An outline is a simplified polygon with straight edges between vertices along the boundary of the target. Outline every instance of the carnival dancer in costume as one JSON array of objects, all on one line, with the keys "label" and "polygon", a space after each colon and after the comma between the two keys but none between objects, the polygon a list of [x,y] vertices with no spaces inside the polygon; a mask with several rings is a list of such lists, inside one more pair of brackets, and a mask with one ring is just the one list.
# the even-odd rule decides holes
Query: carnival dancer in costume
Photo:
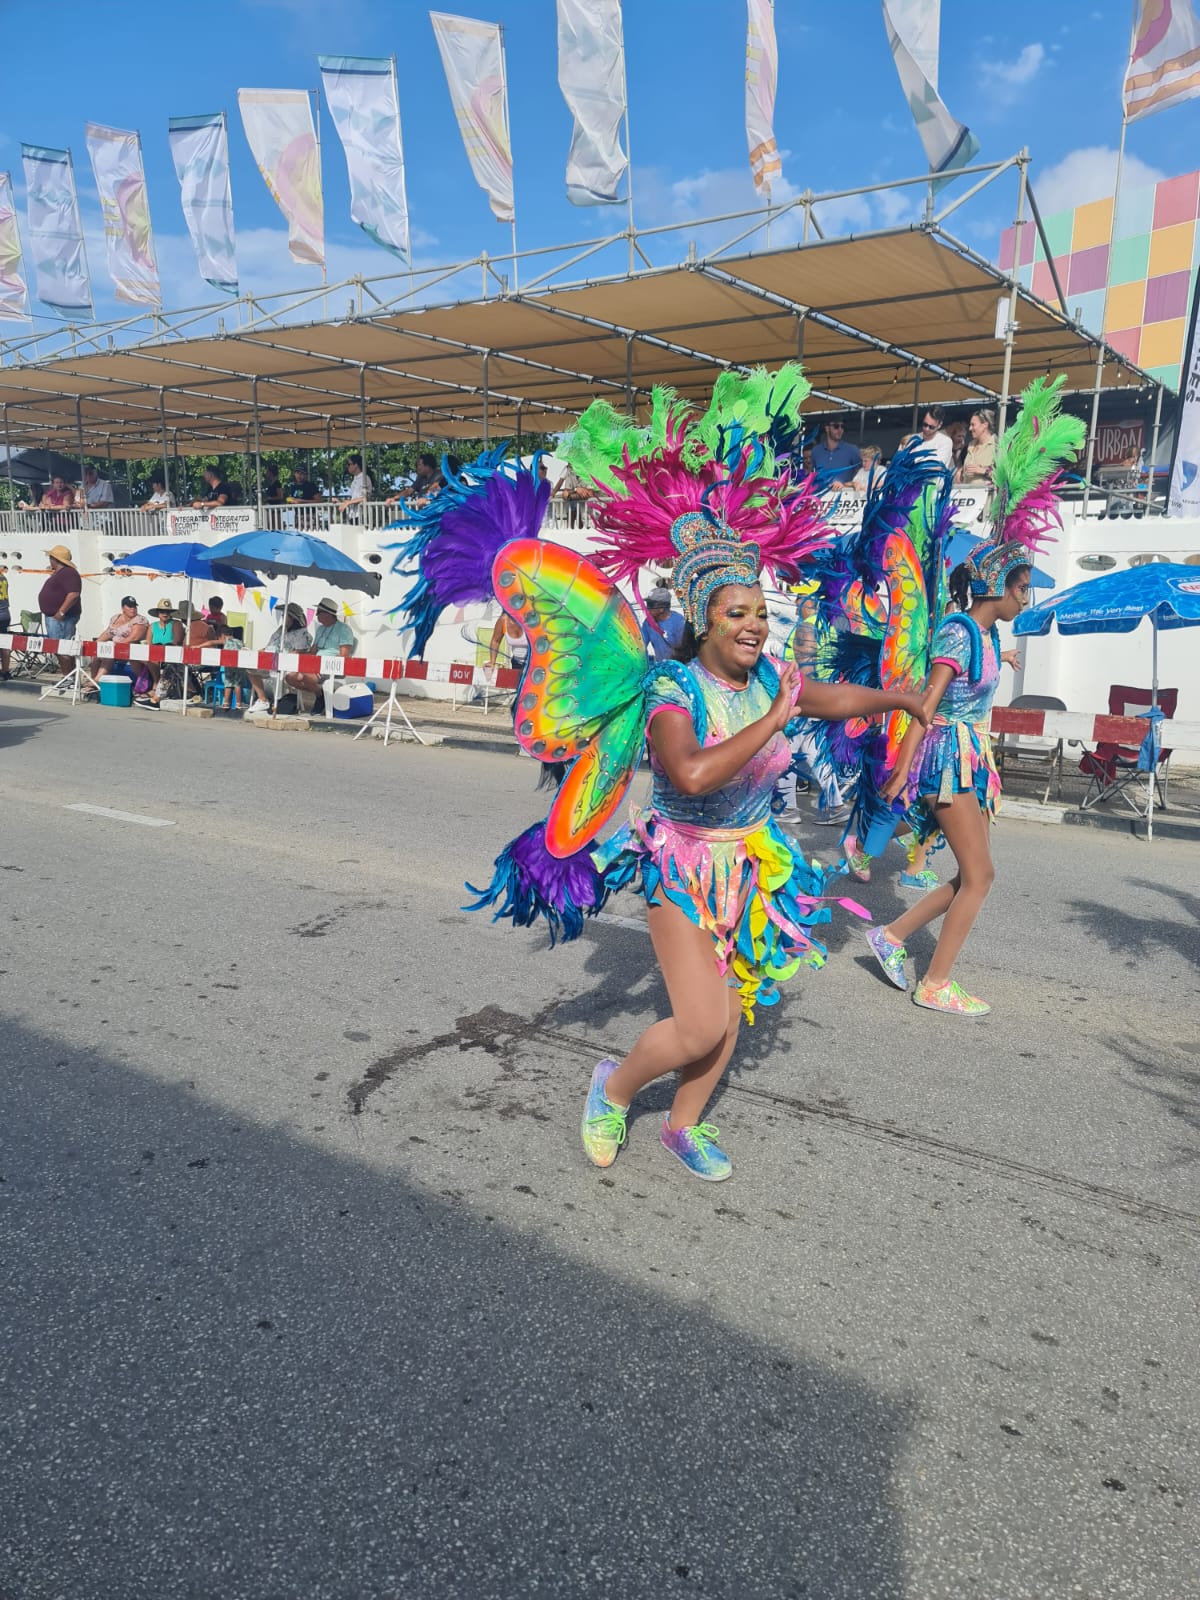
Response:
[{"label": "carnival dancer in costume", "polygon": [[987,825],[994,817],[1001,788],[987,728],[1000,675],[1002,654],[996,623],[1012,621],[1028,602],[1033,557],[1061,524],[1055,491],[1061,465],[1076,454],[1084,438],[1084,424],[1057,411],[1062,378],[1050,383],[1040,379],[1025,392],[1018,421],[1001,442],[995,469],[996,499],[993,539],[950,575],[950,598],[960,609],[948,614],[937,629],[930,651],[932,665],[923,697],[931,725],[924,731],[914,724],[905,734],[894,766],[879,790],[883,802],[922,808],[916,836],[924,841],[943,833],[957,862],[957,873],[893,922],[868,930],[867,941],[889,980],[902,991],[910,988],[904,969],[907,939],[937,917],[945,917],[930,965],[911,993],[916,1005],[952,1015],[979,1016],[991,1010],[987,1002],[966,993],[952,977],[952,969],[994,880]]},{"label": "carnival dancer in costume", "polygon": [[[569,463],[597,488],[590,511],[600,539],[595,562],[536,537],[546,498],[528,471],[493,454],[453,478],[399,549],[398,566],[417,561],[417,580],[404,605],[422,649],[441,608],[493,594],[530,637],[531,654],[518,697],[517,738],[539,761],[570,763],[548,817],[507,845],[476,902],[523,926],[544,918],[553,938],[574,938],[614,891],[631,885],[646,898],[650,932],[668,989],[672,1016],[649,1027],[623,1062],[602,1061],[591,1078],[582,1124],[584,1148],[595,1165],[609,1166],[624,1141],[628,1105],[641,1087],[670,1072],[680,1074],[680,1086],[660,1138],[694,1175],[713,1181],[728,1177],[732,1167],[702,1113],[733,1051],[740,1017],[777,1000],[777,984],[825,955],[810,933],[830,916],[823,876],[770,817],[774,783],[791,759],[785,731],[795,716],[869,716],[900,707],[919,717],[920,697],[847,685],[807,685],[793,666],[780,670],[762,653],[769,626],[759,576],[764,568],[793,577],[801,556],[828,537],[815,497],[776,466],[772,435],[794,428],[807,387],[797,367],[776,374],[724,375],[704,414],[656,390],[647,429],[598,402],[585,413],[564,452]],[[650,663],[636,617],[616,584],[664,562],[673,564],[672,581],[687,620],[686,661]],[[602,847],[596,838],[617,811],[638,764],[648,729],[652,748],[652,802]]]}]

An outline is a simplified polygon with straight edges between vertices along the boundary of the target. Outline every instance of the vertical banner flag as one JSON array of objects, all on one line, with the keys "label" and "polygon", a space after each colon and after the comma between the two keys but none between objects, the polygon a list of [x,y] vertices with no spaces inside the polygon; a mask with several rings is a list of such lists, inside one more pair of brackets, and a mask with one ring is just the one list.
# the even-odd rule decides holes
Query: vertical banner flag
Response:
[{"label": "vertical banner flag", "polygon": [[37,299],[66,318],[82,312],[90,319],[93,314],[91,289],[70,152],[22,144],[22,155],[26,186],[30,251],[33,261]]},{"label": "vertical banner flag", "polygon": [[296,263],[325,266],[322,184],[319,149],[308,90],[238,89],[238,101],[246,137],[266,186],[288,223],[290,258]]},{"label": "vertical banner flag", "polygon": [[567,198],[576,205],[617,203],[619,181],[628,164],[619,139],[619,126],[626,112],[626,98],[621,0],[557,0],[559,87],[575,119],[566,172]]},{"label": "vertical banner flag", "polygon": [[[1168,494],[1167,515],[1171,517],[1200,517],[1200,333],[1198,329],[1198,310],[1200,306],[1200,281],[1193,293],[1188,339],[1180,389],[1180,404]],[[1154,463],[1149,463],[1152,472]]]},{"label": "vertical banner flag", "polygon": [[1191,0],[1139,0],[1129,63],[1123,87],[1124,118],[1129,122],[1177,104],[1200,94],[1200,25]]},{"label": "vertical banner flag", "polygon": [[477,182],[487,196],[494,216],[501,222],[514,221],[513,161],[509,133],[504,57],[500,26],[440,12],[430,12],[431,19],[465,149]]},{"label": "vertical banner flag", "polygon": [[86,140],[104,220],[108,269],[118,301],[161,308],[161,291],[153,240],[139,134],[90,123],[86,125]]},{"label": "vertical banner flag", "polygon": [[29,320],[26,286],[22,273],[22,254],[10,173],[0,173],[0,320]]},{"label": "vertical banner flag", "polygon": [[182,208],[202,277],[215,288],[236,295],[238,287],[226,119],[223,113],[170,119],[168,139],[180,187]]},{"label": "vertical banner flag", "polygon": [[781,162],[774,134],[773,123],[777,81],[778,57],[774,20],[774,0],[747,0],[748,20],[746,55],[746,125],[750,164],[756,192],[769,198],[773,181],[781,176]]},{"label": "vertical banner flag", "polygon": [[410,236],[400,118],[394,60],[384,58],[318,56],[328,106],[345,152],[351,188],[351,217],[374,241],[409,264]]},{"label": "vertical banner flag", "polygon": [[900,80],[932,172],[949,175],[956,169],[969,164],[979,150],[979,144],[968,128],[953,118],[938,94],[940,19],[940,0],[881,0],[889,43]]}]

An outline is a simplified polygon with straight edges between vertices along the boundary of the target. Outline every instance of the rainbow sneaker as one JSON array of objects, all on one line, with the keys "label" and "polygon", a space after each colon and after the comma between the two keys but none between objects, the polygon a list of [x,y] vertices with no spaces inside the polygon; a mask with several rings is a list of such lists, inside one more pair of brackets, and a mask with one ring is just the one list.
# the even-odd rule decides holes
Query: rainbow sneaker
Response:
[{"label": "rainbow sneaker", "polygon": [[672,1130],[666,1117],[660,1137],[663,1147],[678,1158],[691,1174],[705,1181],[715,1182],[724,1181],[732,1176],[732,1165],[728,1157],[715,1142],[719,1131],[712,1124],[704,1123]]},{"label": "rainbow sneaker", "polygon": [[902,991],[908,991],[909,983],[903,968],[907,953],[904,945],[895,943],[887,938],[883,924],[865,931],[865,939],[889,982]]},{"label": "rainbow sneaker", "polygon": [[917,984],[912,995],[913,1003],[920,1007],[947,1014],[966,1016],[982,1016],[990,1013],[991,1006],[979,998],[967,995],[955,981],[949,981],[936,989],[923,982]]},{"label": "rainbow sneaker", "polygon": [[598,1063],[593,1073],[583,1114],[581,1132],[584,1149],[590,1161],[599,1168],[606,1168],[612,1165],[620,1147],[625,1141],[628,1109],[616,1106],[605,1096],[604,1087],[619,1063],[610,1058],[605,1058]]}]

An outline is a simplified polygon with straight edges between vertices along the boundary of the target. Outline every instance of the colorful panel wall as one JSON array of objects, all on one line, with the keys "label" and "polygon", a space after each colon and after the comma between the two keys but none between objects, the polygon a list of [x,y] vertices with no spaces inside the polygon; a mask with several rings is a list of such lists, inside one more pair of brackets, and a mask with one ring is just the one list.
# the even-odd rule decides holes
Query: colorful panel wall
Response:
[{"label": "colorful panel wall", "polygon": [[[1106,340],[1128,359],[1178,390],[1191,299],[1200,259],[1200,170],[1141,187],[1123,186],[1114,230],[1111,197],[1043,218],[1046,235],[1070,313],[1091,331],[1099,331],[1103,321]],[[1031,221],[1022,229],[1021,256],[1017,269],[1019,281],[1044,301],[1058,303],[1047,255]],[[1007,272],[1013,265],[1015,228],[1002,234],[998,264]]]}]

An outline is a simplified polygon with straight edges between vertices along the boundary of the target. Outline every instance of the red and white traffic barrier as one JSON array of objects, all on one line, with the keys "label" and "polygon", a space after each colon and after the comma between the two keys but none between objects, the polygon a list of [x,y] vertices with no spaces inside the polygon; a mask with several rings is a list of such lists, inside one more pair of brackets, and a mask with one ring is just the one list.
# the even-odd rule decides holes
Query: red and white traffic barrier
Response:
[{"label": "red and white traffic barrier", "polygon": [[[989,731],[994,735],[1003,734],[1078,741],[1087,745],[1106,743],[1137,747],[1145,738],[1149,728],[1145,716],[1115,716],[1108,714],[1090,714],[1051,710],[1017,709],[1009,707],[993,707]],[[1165,719],[1158,724],[1160,746],[1194,750],[1200,747],[1200,724]]]}]

